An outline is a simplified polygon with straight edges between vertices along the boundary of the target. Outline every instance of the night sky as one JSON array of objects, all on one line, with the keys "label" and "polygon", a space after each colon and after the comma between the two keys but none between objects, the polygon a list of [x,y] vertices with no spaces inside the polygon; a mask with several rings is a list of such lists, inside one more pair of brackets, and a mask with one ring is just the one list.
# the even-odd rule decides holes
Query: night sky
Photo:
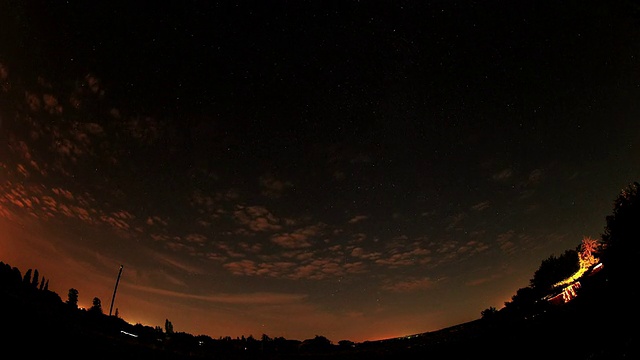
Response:
[{"label": "night sky", "polygon": [[80,306],[88,308],[97,296],[108,314],[119,267],[124,266],[113,308],[129,323],[163,327],[168,318],[176,331],[220,337],[267,336],[303,340],[322,334],[335,343],[341,340],[364,341],[431,331],[477,319],[489,307],[501,308],[520,288],[526,287],[543,260],[578,247],[584,237],[599,238],[620,190],[640,178],[640,6],[631,1],[294,1],[195,1],[155,2],[133,1],[3,1],[0,12],[0,154],[0,260],[24,271],[32,267],[50,281],[49,288],[66,300],[69,288],[78,289]]}]

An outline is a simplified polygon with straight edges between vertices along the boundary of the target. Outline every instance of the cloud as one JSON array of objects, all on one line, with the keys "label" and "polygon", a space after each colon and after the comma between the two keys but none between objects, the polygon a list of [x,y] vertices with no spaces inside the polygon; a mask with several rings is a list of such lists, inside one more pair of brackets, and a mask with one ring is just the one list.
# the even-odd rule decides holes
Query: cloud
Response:
[{"label": "cloud", "polygon": [[491,203],[490,201],[483,201],[472,206],[471,208],[474,210],[478,211],[482,211],[487,209],[490,207]]},{"label": "cloud", "polygon": [[[220,218],[220,216],[226,213],[225,206],[228,206],[231,201],[235,200],[240,196],[234,190],[230,190],[217,192],[211,195],[205,194],[200,190],[196,190],[191,195],[189,201],[192,206],[201,214],[211,219],[215,219]],[[208,219],[201,219],[204,225],[209,223]]]},{"label": "cloud", "polygon": [[283,193],[287,189],[293,187],[292,183],[288,181],[284,181],[277,179],[271,174],[267,174],[260,177],[259,182],[262,189],[262,194],[269,197],[274,198],[279,198]]},{"label": "cloud", "polygon": [[290,249],[311,247],[311,243],[308,241],[308,237],[304,234],[293,232],[295,233],[289,233],[277,234],[271,237],[271,241],[276,244],[282,247]]},{"label": "cloud", "polygon": [[510,230],[506,232],[498,235],[497,240],[500,248],[503,252],[508,253],[512,253],[515,249],[515,244],[513,240],[515,234],[515,230]]},{"label": "cloud", "polygon": [[132,227],[131,223],[135,218],[135,216],[129,212],[125,210],[120,210],[118,211],[112,212],[109,214],[104,214],[100,216],[100,220],[109,225],[114,229],[120,232],[120,234],[127,234]]},{"label": "cloud", "polygon": [[300,261],[306,261],[316,256],[316,253],[313,251],[308,249],[302,250],[304,249],[296,249],[298,250],[286,251],[281,253],[282,257],[286,258],[293,259]]},{"label": "cloud", "polygon": [[367,219],[368,217],[364,215],[357,215],[349,220],[348,223],[352,223],[351,224],[359,222]]},{"label": "cloud", "polygon": [[354,247],[351,252],[351,256],[358,257],[362,256],[364,253],[364,249],[360,247]]},{"label": "cloud", "polygon": [[347,262],[340,256],[336,257],[325,256],[320,258],[318,253],[310,253],[308,257],[301,256],[302,253],[296,252],[292,252],[285,256],[287,260],[278,260],[278,256],[270,257],[265,257],[265,261],[260,262],[253,260],[245,259],[229,262],[222,266],[235,275],[252,276],[257,276],[298,280],[304,279],[313,280],[320,280],[330,278],[334,278],[348,274],[364,273],[366,269],[366,265],[363,261]]},{"label": "cloud", "polygon": [[0,63],[0,80],[3,81],[7,81],[9,76],[9,73],[7,67],[2,63]]},{"label": "cloud", "polygon": [[50,94],[43,94],[44,109],[51,114],[61,114],[63,111],[63,107],[59,103],[58,99],[54,96]]},{"label": "cloud", "polygon": [[388,283],[382,286],[382,289],[393,292],[403,293],[414,292],[428,289],[432,288],[435,284],[430,278],[426,277],[426,278],[411,279],[394,283]]},{"label": "cloud", "polygon": [[98,94],[104,91],[101,84],[101,80],[94,75],[92,74],[87,74],[84,79],[85,80],[85,84],[94,94]]},{"label": "cloud", "polygon": [[193,233],[185,236],[184,239],[190,243],[192,243],[198,245],[204,245],[207,241],[208,240],[206,236],[205,236],[201,234]]},{"label": "cloud", "polygon": [[158,216],[149,216],[148,218],[147,216],[146,224],[149,226],[167,226],[168,224],[168,222],[160,217]]},{"label": "cloud", "polygon": [[159,140],[162,135],[162,133],[159,121],[154,118],[149,116],[143,117],[131,117],[121,123],[126,133],[133,138],[146,145],[150,145]]},{"label": "cloud", "polygon": [[271,293],[262,292],[264,293],[236,294],[223,294],[199,297],[200,299],[212,302],[235,304],[287,304],[299,302],[305,300],[308,296],[304,294]]},{"label": "cloud", "polygon": [[[8,143],[9,150],[14,153],[16,159],[21,159],[25,164],[29,166],[38,173],[42,174],[44,176],[46,175],[46,171],[42,167],[36,160],[33,152],[25,142],[20,140],[10,139]],[[23,164],[17,163],[18,172],[24,177],[29,177],[30,171]]]},{"label": "cloud", "polygon": [[96,123],[84,123],[83,126],[84,129],[88,132],[93,135],[98,135],[103,133],[103,131],[104,131],[102,126]]},{"label": "cloud", "polygon": [[418,243],[413,243],[406,250],[404,245],[400,244],[388,252],[389,256],[379,258],[375,260],[375,264],[388,266],[391,268],[397,268],[402,266],[406,266],[420,264],[425,264],[431,261],[430,255],[432,251],[424,248]]},{"label": "cloud", "polygon": [[258,276],[263,276],[276,278],[281,277],[291,277],[292,273],[296,272],[294,269],[296,268],[297,264],[293,262],[286,261],[266,262],[258,263],[252,260],[245,259],[237,261],[231,262],[223,265],[225,268],[235,275]]},{"label": "cloud", "polygon": [[363,249],[365,248],[359,247],[354,247],[351,251],[350,255],[353,257],[359,258],[365,260],[375,261],[379,259],[381,257],[381,253],[377,252],[368,252]]},{"label": "cloud", "polygon": [[60,188],[51,188],[52,192],[57,195],[65,198],[68,200],[73,200],[74,198],[73,194],[68,190]]},{"label": "cloud", "polygon": [[0,218],[2,218],[10,220],[15,220],[15,217],[13,213],[7,207],[2,204],[2,201],[0,201]]},{"label": "cloud", "polygon": [[235,275],[256,275],[257,271],[257,266],[255,262],[251,260],[246,259],[224,264],[225,268]]},{"label": "cloud", "polygon": [[466,213],[459,213],[448,217],[448,223],[446,229],[449,230],[459,230],[461,229],[460,225],[463,220],[467,217]]},{"label": "cloud", "polygon": [[344,275],[347,269],[341,265],[339,260],[325,257],[325,258],[316,259],[297,267],[293,273],[289,274],[289,278],[294,279],[303,279],[320,280],[332,277],[336,277]]},{"label": "cloud", "polygon": [[397,253],[388,257],[375,260],[375,263],[381,265],[386,265],[392,268],[396,268],[401,266],[405,266],[412,265],[416,263],[415,259],[411,258],[405,253]]},{"label": "cloud", "polygon": [[479,241],[471,240],[459,247],[457,252],[460,254],[465,254],[467,253],[472,254],[482,252],[488,249],[489,247],[488,245],[484,243]]},{"label": "cloud", "polygon": [[42,105],[42,102],[40,98],[35,94],[27,91],[26,93],[25,91],[25,100],[29,108],[32,112],[37,112],[41,109]]},{"label": "cloud", "polygon": [[144,250],[148,257],[152,257],[159,263],[171,266],[172,268],[177,269],[185,273],[192,274],[199,274],[203,272],[200,269],[192,265],[186,261],[180,261],[172,254],[166,254],[146,248]]},{"label": "cloud", "polygon": [[311,245],[310,238],[317,236],[321,233],[322,225],[311,225],[306,227],[298,229],[293,232],[287,233],[282,233],[276,234],[271,237],[271,241],[277,244],[282,247],[290,249],[303,248],[310,247]]},{"label": "cloud", "polygon": [[186,293],[167,290],[150,287],[125,284],[123,286],[143,292],[169,297],[198,300],[213,303],[233,304],[258,305],[267,305],[290,304],[299,303],[308,298],[308,295],[304,294],[265,292],[245,293],[238,293],[234,294],[228,293],[224,293],[208,295],[198,295],[190,293]]},{"label": "cloud", "polygon": [[351,234],[351,238],[349,242],[351,244],[361,243],[365,241],[367,239],[367,235],[364,233],[353,233],[355,234]]},{"label": "cloud", "polygon": [[507,168],[499,172],[492,175],[493,180],[494,180],[502,182],[509,180],[512,176],[513,175],[513,171],[514,170]]},{"label": "cloud", "polygon": [[237,210],[234,213],[234,218],[241,224],[247,226],[251,230],[255,232],[261,232],[277,230],[281,230],[281,225],[279,225],[279,220],[265,208],[261,206],[237,206]]},{"label": "cloud", "polygon": [[528,179],[528,183],[531,185],[537,185],[543,180],[544,174],[544,173],[542,169],[534,169],[529,175]]},{"label": "cloud", "polygon": [[225,243],[221,242],[216,242],[216,247],[223,252],[227,254],[228,257],[237,258],[245,258],[246,254],[235,250],[229,245]]}]

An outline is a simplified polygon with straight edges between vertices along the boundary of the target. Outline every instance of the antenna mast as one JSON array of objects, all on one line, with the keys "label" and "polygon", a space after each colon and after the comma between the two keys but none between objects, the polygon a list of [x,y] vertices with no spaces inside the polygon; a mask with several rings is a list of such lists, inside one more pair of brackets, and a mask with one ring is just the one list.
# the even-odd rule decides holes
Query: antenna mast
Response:
[{"label": "antenna mast", "polygon": [[123,268],[123,265],[121,265],[119,271],[118,276],[116,281],[114,290],[112,298],[109,312],[109,316],[113,315],[112,314],[113,305],[115,300],[116,293]]}]

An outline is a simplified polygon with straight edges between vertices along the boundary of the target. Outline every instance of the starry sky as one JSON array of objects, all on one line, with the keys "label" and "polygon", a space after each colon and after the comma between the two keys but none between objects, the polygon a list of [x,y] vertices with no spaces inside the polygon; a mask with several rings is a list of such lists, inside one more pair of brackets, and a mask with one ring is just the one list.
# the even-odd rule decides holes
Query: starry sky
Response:
[{"label": "starry sky", "polygon": [[631,1],[250,1],[246,2],[202,1],[66,1],[7,1],[0,5],[0,20],[10,30],[0,33],[0,260],[22,270],[37,269],[64,301],[70,288],[79,290],[79,305],[88,308],[97,296],[108,314],[119,267],[124,266],[113,308],[127,322],[163,327],[167,318],[177,331],[214,337],[267,336],[301,340],[323,335],[335,343],[345,339],[358,342],[432,331],[479,318],[482,310],[505,305],[519,288],[526,287],[543,260],[578,247],[584,237],[599,238],[619,190],[640,178],[640,7]]}]

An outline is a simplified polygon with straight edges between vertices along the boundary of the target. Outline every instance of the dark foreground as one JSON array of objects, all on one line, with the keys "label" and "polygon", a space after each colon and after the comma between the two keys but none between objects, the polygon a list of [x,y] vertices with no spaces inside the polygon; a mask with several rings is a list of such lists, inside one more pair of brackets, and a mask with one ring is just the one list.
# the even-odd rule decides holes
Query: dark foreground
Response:
[{"label": "dark foreground", "polygon": [[[279,347],[256,340],[252,347],[222,346],[222,340],[209,339],[214,343],[179,341],[180,333],[162,340],[128,336],[117,330],[123,320],[112,317],[111,324],[103,322],[96,323],[69,314],[50,304],[56,303],[23,297],[14,293],[3,293],[0,305],[2,332],[0,356],[4,358],[47,358],[60,357],[71,359],[163,359],[171,360],[190,359],[444,359],[545,359],[585,360],[590,359],[639,359],[640,331],[638,327],[638,312],[630,290],[629,294],[613,292],[604,273],[596,282],[584,287],[580,296],[561,306],[550,306],[540,313],[526,318],[485,318],[438,331],[415,335],[411,337],[359,343],[348,346],[303,347],[298,341]],[[198,339],[188,335],[191,340]]]}]

